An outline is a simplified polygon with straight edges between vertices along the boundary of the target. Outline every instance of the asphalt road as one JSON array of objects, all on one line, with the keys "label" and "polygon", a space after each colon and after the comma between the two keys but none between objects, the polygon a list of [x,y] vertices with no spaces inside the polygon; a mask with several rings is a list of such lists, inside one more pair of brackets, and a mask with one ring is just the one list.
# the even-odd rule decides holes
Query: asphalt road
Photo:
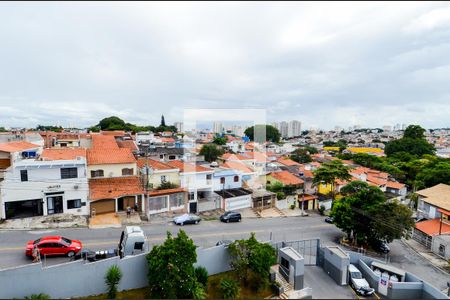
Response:
[{"label": "asphalt road", "polygon": [[[141,225],[148,238],[151,245],[161,243],[166,237],[166,231],[176,234],[181,228],[192,238],[197,246],[208,247],[215,245],[217,241],[224,239],[232,240],[249,237],[251,232],[255,233],[258,240],[267,241],[272,237],[272,241],[283,241],[316,238],[321,238],[321,245],[336,245],[342,232],[333,225],[324,222],[324,218],[317,215],[311,215],[307,217],[273,218],[265,219],[244,219],[239,223],[222,223],[218,221],[203,221],[196,225],[175,226],[171,223],[163,224],[145,224]],[[84,248],[95,250],[116,248],[120,238],[121,228],[94,229],[78,228],[74,229],[27,231],[0,231],[0,269],[29,264],[31,260],[25,257],[24,252],[26,242],[47,235],[61,235],[69,238],[81,240]],[[393,265],[404,269],[413,273],[436,286],[441,290],[445,289],[450,276],[435,268],[426,260],[397,240],[390,245],[390,261]],[[46,264],[51,265],[69,261],[63,257],[47,259]]]}]

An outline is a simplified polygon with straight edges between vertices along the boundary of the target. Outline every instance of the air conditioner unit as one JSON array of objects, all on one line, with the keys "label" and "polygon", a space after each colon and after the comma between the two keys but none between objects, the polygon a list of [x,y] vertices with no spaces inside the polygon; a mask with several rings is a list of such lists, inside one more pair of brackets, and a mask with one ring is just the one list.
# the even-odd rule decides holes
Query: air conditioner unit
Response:
[{"label": "air conditioner unit", "polygon": [[73,189],[74,188],[76,190],[80,187],[78,185],[74,185]]}]

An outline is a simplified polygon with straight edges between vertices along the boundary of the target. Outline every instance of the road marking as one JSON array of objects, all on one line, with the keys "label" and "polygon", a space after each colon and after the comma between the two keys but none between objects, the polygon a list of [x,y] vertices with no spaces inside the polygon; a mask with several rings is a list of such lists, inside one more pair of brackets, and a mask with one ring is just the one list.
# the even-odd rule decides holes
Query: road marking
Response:
[{"label": "road marking", "polygon": [[[195,238],[216,237],[222,238],[224,236],[230,236],[250,234],[252,232],[257,233],[261,233],[266,232],[266,233],[283,231],[295,231],[301,229],[305,229],[305,227],[300,226],[298,227],[278,228],[273,230],[267,229],[261,229],[241,231],[227,232],[218,232],[198,234],[193,233],[191,234],[188,233],[189,237],[193,239]],[[114,240],[104,241],[95,241],[83,243],[83,245],[87,247],[90,246],[115,245],[119,243],[119,238]],[[25,251],[25,245],[18,247],[4,247],[0,248],[0,252],[3,251]],[[154,237],[148,238],[148,241],[156,241],[165,240],[166,236],[164,235],[159,237]],[[328,227],[328,223],[323,225],[308,226],[307,229],[319,228],[323,228]]]},{"label": "road marking", "polygon": [[352,292],[356,297],[356,299],[361,299],[357,294],[353,288],[349,285],[347,285]]}]

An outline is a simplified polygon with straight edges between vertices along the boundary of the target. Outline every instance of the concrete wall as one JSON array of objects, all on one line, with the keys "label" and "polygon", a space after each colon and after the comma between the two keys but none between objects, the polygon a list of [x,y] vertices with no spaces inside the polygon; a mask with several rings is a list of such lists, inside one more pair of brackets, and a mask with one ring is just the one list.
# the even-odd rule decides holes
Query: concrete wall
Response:
[{"label": "concrete wall", "polygon": [[363,277],[366,279],[370,286],[374,288],[377,292],[378,290],[378,285],[380,278],[380,276],[376,275],[368,265],[361,259],[359,259],[357,267],[361,272]]},{"label": "concrete wall", "polygon": [[166,176],[166,181],[178,185],[180,185],[180,179],[179,172],[175,170],[176,171],[167,170],[169,171],[156,171],[151,175],[148,176],[148,180],[149,184],[152,184],[154,188],[156,188],[160,186],[162,182],[161,180],[161,176]]},{"label": "concrete wall", "polygon": [[197,248],[197,262],[194,266],[202,266],[206,268],[209,275],[214,275],[219,273],[226,272],[231,270],[230,263],[230,258],[228,252],[228,248],[222,245],[221,246],[217,246],[209,248]]},{"label": "concrete wall", "polygon": [[88,172],[87,174],[88,178],[91,178],[91,171],[96,170],[103,170],[104,172],[104,176],[102,177],[95,177],[98,178],[121,177],[123,176],[122,173],[122,169],[126,168],[131,169],[129,168],[133,169],[133,175],[137,175],[137,167],[136,163],[123,163],[119,164],[110,164],[92,165],[88,165]]},{"label": "concrete wall", "polygon": [[276,200],[275,205],[278,209],[286,209],[288,208],[288,204],[287,199],[282,199],[284,200]]},{"label": "concrete wall", "polygon": [[[147,286],[147,275],[148,269],[146,257],[147,252],[139,255],[127,257],[120,259],[116,257],[92,263],[88,263],[84,261],[77,261],[43,268],[41,264],[37,263],[15,268],[0,270],[0,299],[15,298],[23,298],[32,294],[45,293],[51,296],[51,298],[64,298],[77,297],[101,294],[106,292],[107,288],[104,282],[104,277],[109,267],[115,264],[119,266],[123,274],[118,290],[124,290],[140,288]],[[223,246],[217,246],[210,248],[197,248],[197,262],[194,266],[202,266],[206,268],[209,275],[213,275],[231,270],[228,249]]]}]

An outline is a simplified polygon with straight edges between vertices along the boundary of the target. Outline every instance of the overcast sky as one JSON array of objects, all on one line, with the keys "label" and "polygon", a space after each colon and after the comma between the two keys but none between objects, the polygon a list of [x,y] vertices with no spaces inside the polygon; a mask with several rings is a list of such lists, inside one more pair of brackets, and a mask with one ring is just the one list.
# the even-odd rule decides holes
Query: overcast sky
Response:
[{"label": "overcast sky", "polygon": [[0,3],[0,126],[35,126],[39,124],[58,124],[64,126],[89,126],[110,115],[116,115],[136,124],[158,124],[162,113],[169,124],[183,119],[183,108],[267,109],[268,122],[296,119],[302,121],[302,128],[318,127],[326,129],[359,124],[365,127],[416,123],[428,128],[450,127],[450,4],[445,2],[403,3],[283,3],[277,2],[243,3],[64,3]]}]

